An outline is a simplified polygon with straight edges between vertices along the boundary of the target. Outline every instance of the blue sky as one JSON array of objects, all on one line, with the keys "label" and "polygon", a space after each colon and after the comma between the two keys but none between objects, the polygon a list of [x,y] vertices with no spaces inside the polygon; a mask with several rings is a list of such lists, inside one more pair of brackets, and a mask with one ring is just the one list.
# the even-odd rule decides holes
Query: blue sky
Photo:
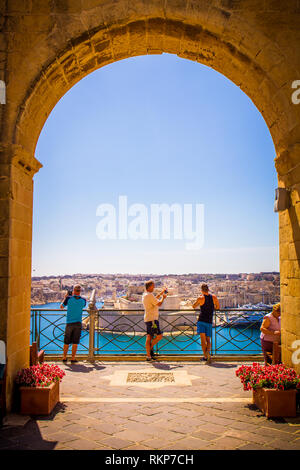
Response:
[{"label": "blue sky", "polygon": [[[58,103],[50,115],[41,133],[35,155],[45,165],[35,177],[33,235],[33,275],[40,275],[81,273],[126,273],[251,272],[279,270],[278,241],[278,215],[273,212],[274,192],[277,182],[274,164],[275,150],[269,131],[261,115],[248,97],[235,85],[222,75],[205,66],[167,54],[157,56],[143,56],[120,61],[100,69],[81,80]],[[118,211],[118,199],[119,195],[127,195],[128,204],[141,203],[150,209],[150,203],[204,204],[204,244],[202,250],[186,251],[184,240],[100,240],[96,236],[97,223],[96,208],[103,203],[113,204]]]}]

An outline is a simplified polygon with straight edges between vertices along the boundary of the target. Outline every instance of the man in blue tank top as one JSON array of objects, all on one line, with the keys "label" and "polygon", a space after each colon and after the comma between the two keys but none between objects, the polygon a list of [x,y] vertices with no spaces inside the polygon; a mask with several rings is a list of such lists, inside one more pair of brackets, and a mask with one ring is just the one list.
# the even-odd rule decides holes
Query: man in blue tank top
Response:
[{"label": "man in blue tank top", "polygon": [[202,294],[196,301],[193,305],[194,309],[200,306],[200,312],[197,323],[197,332],[200,336],[203,353],[203,361],[211,362],[211,357],[210,353],[211,347],[212,327],[213,317],[214,310],[220,308],[219,302],[216,296],[209,293],[209,289],[207,284],[202,284],[201,288]]},{"label": "man in blue tank top", "polygon": [[75,285],[73,291],[73,295],[67,295],[62,303],[60,307],[62,309],[67,306],[67,313],[65,334],[64,339],[63,358],[63,362],[66,363],[67,361],[67,355],[70,343],[72,345],[72,352],[71,363],[77,363],[76,356],[77,348],[80,340],[82,323],[82,315],[83,309],[86,305],[86,299],[80,296],[81,290],[81,285]]}]

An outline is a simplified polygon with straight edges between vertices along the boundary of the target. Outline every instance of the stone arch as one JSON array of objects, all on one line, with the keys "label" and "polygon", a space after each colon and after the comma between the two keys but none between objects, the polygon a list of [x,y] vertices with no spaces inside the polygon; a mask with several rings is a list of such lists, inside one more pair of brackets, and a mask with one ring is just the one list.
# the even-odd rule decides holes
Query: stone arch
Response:
[{"label": "stone arch", "polygon": [[[184,20],[155,17],[146,19],[140,18],[130,21],[120,21],[116,24],[98,26],[77,37],[72,37],[54,59],[45,65],[29,86],[22,103],[14,127],[13,142],[33,155],[39,134],[49,114],[59,99],[75,84],[88,74],[99,68],[119,60],[140,55],[169,53],[210,66],[227,77],[243,90],[254,103],[263,116],[271,133],[277,153],[285,149],[291,130],[298,132],[300,125],[299,115],[290,104],[290,96],[287,97],[285,87],[288,83],[287,77],[277,76],[275,71],[279,63],[282,70],[288,69],[291,75],[291,69],[279,47],[260,34],[254,32],[248,24],[241,24],[235,35],[231,34],[223,35],[215,31],[207,25],[188,23],[188,17]],[[226,19],[226,11],[216,10],[216,17],[210,20],[214,24],[222,14]],[[241,30],[249,40],[249,44],[244,38],[242,44]],[[252,39],[255,35],[256,41],[254,46]]]},{"label": "stone arch", "polygon": [[292,342],[299,338],[300,326],[300,231],[299,227],[300,213],[300,107],[293,105],[291,83],[300,77],[300,55],[298,46],[299,38],[300,10],[296,1],[284,6],[252,0],[102,0],[71,1],[67,0],[23,3],[21,7],[9,0],[5,4],[5,26],[5,58],[0,64],[0,79],[4,78],[7,85],[7,104],[5,110],[0,108],[1,127],[0,168],[3,179],[0,183],[0,200],[3,217],[0,235],[0,284],[4,295],[0,317],[0,337],[7,341],[8,361],[8,401],[10,401],[13,380],[16,370],[28,364],[28,341],[30,301],[32,199],[33,184],[32,177],[41,166],[34,154],[40,132],[50,112],[62,96],[78,81],[92,71],[115,61],[139,55],[169,53],[207,65],[220,72],[241,88],[254,103],[263,116],[272,136],[277,155],[275,162],[280,186],[291,189],[291,208],[280,213],[280,250],[281,296],[283,307],[283,359],[291,366]]}]

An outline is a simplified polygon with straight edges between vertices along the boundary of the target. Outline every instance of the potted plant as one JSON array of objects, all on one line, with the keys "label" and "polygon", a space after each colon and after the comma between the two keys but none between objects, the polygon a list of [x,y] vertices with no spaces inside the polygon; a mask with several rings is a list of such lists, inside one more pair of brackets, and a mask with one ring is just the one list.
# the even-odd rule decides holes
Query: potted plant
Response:
[{"label": "potted plant", "polygon": [[296,417],[296,397],[297,393],[300,389],[300,376],[296,374],[295,370],[282,364],[263,366],[254,362],[251,366],[243,365],[236,370],[236,375],[240,378],[245,390],[253,390],[253,402],[268,418],[273,417]]},{"label": "potted plant", "polygon": [[46,363],[34,365],[28,368],[23,369],[17,373],[16,382],[19,386],[21,403],[20,410],[21,414],[38,415],[49,415],[59,400],[59,384],[66,372],[56,365],[51,365]]}]

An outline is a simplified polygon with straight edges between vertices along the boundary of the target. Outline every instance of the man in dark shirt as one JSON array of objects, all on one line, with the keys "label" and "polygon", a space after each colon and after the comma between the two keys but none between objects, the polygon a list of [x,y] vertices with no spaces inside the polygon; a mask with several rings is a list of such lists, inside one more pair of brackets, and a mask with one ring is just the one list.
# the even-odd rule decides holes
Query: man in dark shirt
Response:
[{"label": "man in dark shirt", "polygon": [[62,309],[67,306],[67,314],[65,334],[64,340],[63,357],[63,362],[66,363],[67,361],[67,355],[69,347],[69,344],[72,344],[72,352],[71,363],[75,363],[78,362],[75,357],[76,355],[78,345],[80,340],[82,323],[82,311],[86,304],[86,299],[80,296],[81,290],[81,285],[75,285],[73,291],[73,295],[66,295],[66,296],[60,307]]},{"label": "man in dark shirt", "polygon": [[212,329],[213,315],[214,309],[219,309],[220,307],[218,299],[215,295],[209,293],[209,289],[207,284],[202,284],[201,288],[202,294],[196,301],[193,305],[193,308],[196,308],[199,304],[200,308],[200,312],[197,323],[197,334],[200,334],[202,348],[204,356],[202,359],[204,361],[211,362],[211,358],[210,354],[211,346]]}]

